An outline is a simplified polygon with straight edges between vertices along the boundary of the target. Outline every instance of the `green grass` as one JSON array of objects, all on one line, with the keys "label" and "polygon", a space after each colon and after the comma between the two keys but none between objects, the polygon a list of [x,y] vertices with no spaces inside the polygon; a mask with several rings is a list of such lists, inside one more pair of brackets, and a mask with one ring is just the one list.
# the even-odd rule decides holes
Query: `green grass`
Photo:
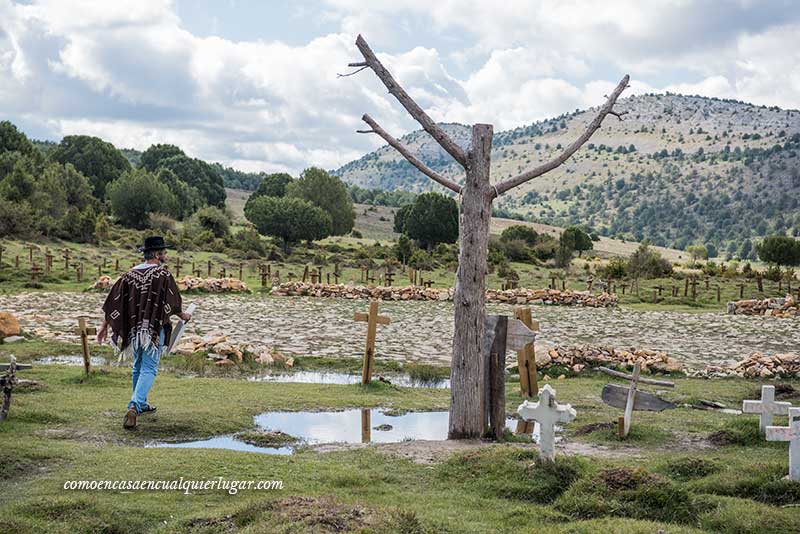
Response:
[{"label": "green grass", "polygon": [[[727,415],[685,408],[654,414],[637,412],[630,439],[622,441],[600,431],[583,434],[576,432],[581,425],[612,422],[620,412],[598,402],[604,378],[594,375],[554,381],[560,399],[571,402],[578,412],[578,420],[566,426],[566,440],[601,445],[619,456],[558,456],[553,464],[541,463],[534,445],[523,443],[498,444],[465,450],[431,465],[417,464],[370,448],[323,453],[304,448],[287,457],[219,450],[142,448],[149,441],[173,441],[252,431],[253,415],[270,410],[316,410],[382,406],[394,411],[447,409],[450,391],[402,388],[382,383],[348,386],[260,383],[230,378],[189,378],[168,368],[160,373],[150,398],[160,411],[143,419],[136,432],[123,431],[120,423],[129,391],[129,370],[110,367],[99,367],[86,379],[78,367],[38,366],[23,375],[41,384],[15,393],[9,420],[0,425],[0,524],[8,532],[215,532],[235,528],[245,532],[324,532],[335,528],[366,532],[641,532],[796,532],[800,527],[800,514],[788,506],[800,504],[800,486],[783,480],[787,461],[786,446],[746,440],[742,444],[695,449],[686,443],[706,440],[712,432],[734,428],[749,437],[758,426],[757,417]],[[212,479],[218,477],[240,480],[283,480],[285,489],[272,492],[241,491],[234,495],[217,490],[145,492],[69,491],[62,488],[66,480],[159,479]],[[665,395],[679,402],[702,396],[736,404],[758,386],[756,381],[734,380],[709,381],[677,378],[677,387]],[[507,382],[508,412],[512,412],[521,401],[516,382]],[[324,359],[299,359],[308,368],[330,364]]]}]

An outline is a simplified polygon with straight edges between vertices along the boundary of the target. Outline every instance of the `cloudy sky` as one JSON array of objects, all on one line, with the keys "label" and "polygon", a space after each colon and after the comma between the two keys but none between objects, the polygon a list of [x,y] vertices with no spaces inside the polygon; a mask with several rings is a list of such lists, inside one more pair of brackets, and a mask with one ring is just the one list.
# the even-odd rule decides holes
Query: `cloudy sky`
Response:
[{"label": "cloudy sky", "polygon": [[0,120],[9,119],[33,138],[57,140],[68,134],[96,134],[121,147],[144,149],[153,143],[175,143],[194,156],[251,171],[298,171],[310,165],[333,169],[380,145],[378,137],[355,134],[366,111],[397,137],[417,127],[369,71],[340,79],[348,62],[361,60],[353,41],[360,32],[413,97],[437,120],[466,123],[489,122],[499,131],[602,102],[605,94],[628,72],[633,80],[630,92],[666,91],[734,98],[760,104],[800,109],[800,2],[793,0],[506,0],[502,2],[470,0],[93,0],[0,0]]}]

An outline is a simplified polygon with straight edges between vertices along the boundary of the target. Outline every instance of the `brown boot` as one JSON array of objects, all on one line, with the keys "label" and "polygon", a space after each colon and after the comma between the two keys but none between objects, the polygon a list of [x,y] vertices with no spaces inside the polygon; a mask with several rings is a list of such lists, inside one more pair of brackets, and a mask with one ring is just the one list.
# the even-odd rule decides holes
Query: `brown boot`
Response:
[{"label": "brown boot", "polygon": [[137,419],[138,414],[136,409],[132,407],[126,412],[123,424],[123,428],[130,430],[136,429]]}]

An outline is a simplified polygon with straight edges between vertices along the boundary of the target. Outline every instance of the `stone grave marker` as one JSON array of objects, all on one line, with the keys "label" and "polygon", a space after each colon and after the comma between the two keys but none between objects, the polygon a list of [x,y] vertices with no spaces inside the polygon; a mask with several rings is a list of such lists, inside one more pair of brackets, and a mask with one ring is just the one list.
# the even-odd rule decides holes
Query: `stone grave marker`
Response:
[{"label": "stone grave marker", "polygon": [[763,385],[761,391],[761,400],[744,400],[742,406],[742,412],[750,414],[760,414],[760,433],[765,435],[767,427],[772,424],[773,415],[787,415],[792,404],[788,402],[775,401],[775,386],[771,385]]},{"label": "stone grave marker", "polygon": [[542,460],[552,462],[555,458],[555,425],[568,423],[573,421],[577,414],[570,404],[559,404],[556,400],[556,391],[547,383],[542,389],[538,402],[533,402],[526,400],[519,406],[517,412],[524,421],[537,421],[540,426],[540,453]]},{"label": "stone grave marker", "polygon": [[787,427],[775,426],[768,426],[766,430],[766,439],[769,441],[789,441],[789,473],[787,478],[793,481],[800,482],[800,407],[789,408],[788,414],[789,416],[789,423]]},{"label": "stone grave marker", "polygon": [[362,371],[362,384],[368,384],[371,380],[372,372],[374,365],[374,358],[377,324],[387,325],[390,324],[390,317],[378,315],[379,302],[376,300],[371,300],[368,313],[356,312],[354,316],[354,321],[368,322],[367,336]]},{"label": "stone grave marker", "polygon": [[641,383],[669,387],[674,387],[675,383],[659,380],[640,378],[641,364],[636,362],[632,376],[624,373],[603,367],[597,367],[601,371],[611,376],[631,381],[628,387],[612,384],[608,384],[604,386],[601,396],[602,401],[609,406],[624,409],[624,415],[618,419],[618,433],[620,438],[625,438],[629,433],[632,419],[633,411],[661,411],[676,408],[675,404],[664,400],[653,394],[637,390],[637,385]]}]

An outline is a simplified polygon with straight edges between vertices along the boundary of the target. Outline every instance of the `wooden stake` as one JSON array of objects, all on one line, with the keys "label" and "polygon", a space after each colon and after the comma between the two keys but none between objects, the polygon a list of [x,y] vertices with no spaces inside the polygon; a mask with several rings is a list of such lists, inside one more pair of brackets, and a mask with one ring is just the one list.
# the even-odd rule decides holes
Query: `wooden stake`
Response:
[{"label": "wooden stake", "polygon": [[84,362],[85,374],[88,376],[91,370],[91,365],[88,336],[97,334],[96,328],[86,326],[86,318],[81,316],[78,320],[79,325],[77,332],[81,337],[82,353]]},{"label": "wooden stake", "polygon": [[638,383],[641,370],[641,366],[640,363],[636,363],[634,367],[633,373],[628,393],[627,401],[624,416],[623,432],[619,436],[624,439],[629,434],[634,404],[635,400],[637,383]]},{"label": "wooden stake", "polygon": [[489,428],[485,435],[498,441],[502,441],[505,424],[505,365],[506,343],[508,328],[508,316],[496,316],[496,321],[493,332],[487,330],[485,335],[493,335],[493,341],[486,357],[485,382],[485,397],[484,404],[489,423]]},{"label": "wooden stake", "polygon": [[368,326],[365,350],[362,371],[362,384],[366,385],[370,383],[374,366],[374,358],[377,324],[387,325],[390,324],[390,317],[378,315],[379,302],[376,299],[370,302],[368,315],[357,311],[354,316],[354,321],[367,322]]}]

